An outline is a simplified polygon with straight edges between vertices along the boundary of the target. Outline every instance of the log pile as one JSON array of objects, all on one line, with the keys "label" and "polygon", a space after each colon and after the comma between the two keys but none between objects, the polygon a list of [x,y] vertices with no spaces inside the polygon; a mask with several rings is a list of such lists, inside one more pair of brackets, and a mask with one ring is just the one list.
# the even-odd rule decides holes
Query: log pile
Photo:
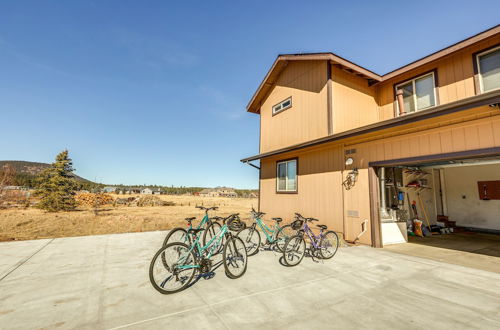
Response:
[{"label": "log pile", "polygon": [[79,193],[75,195],[75,199],[77,202],[79,206],[88,207],[96,207],[111,204],[113,204],[114,200],[115,199],[111,196],[107,194],[101,193]]},{"label": "log pile", "polygon": [[176,203],[161,200],[159,197],[155,196],[145,196],[141,197],[137,200],[136,205],[140,207],[147,206],[174,206],[175,204]]}]

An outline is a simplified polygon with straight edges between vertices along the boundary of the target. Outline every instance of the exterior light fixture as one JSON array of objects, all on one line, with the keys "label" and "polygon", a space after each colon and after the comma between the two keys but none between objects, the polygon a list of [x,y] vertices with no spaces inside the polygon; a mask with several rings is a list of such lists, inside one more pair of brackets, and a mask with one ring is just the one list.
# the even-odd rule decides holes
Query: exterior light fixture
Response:
[{"label": "exterior light fixture", "polygon": [[345,164],[347,166],[349,166],[353,164],[354,163],[354,159],[351,157],[350,157],[346,159]]}]

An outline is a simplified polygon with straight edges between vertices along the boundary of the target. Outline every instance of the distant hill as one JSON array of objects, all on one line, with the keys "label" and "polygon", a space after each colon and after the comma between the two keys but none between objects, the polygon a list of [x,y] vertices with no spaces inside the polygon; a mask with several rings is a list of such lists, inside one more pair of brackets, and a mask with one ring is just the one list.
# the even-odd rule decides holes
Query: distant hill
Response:
[{"label": "distant hill", "polygon": [[[42,171],[50,166],[50,164],[44,163],[25,161],[6,160],[4,161],[0,161],[0,170],[4,165],[9,164],[15,169],[16,173],[21,174],[25,174],[35,176],[39,174]],[[75,179],[79,181],[86,182],[92,182],[88,180],[81,177],[77,175],[74,175]]]}]

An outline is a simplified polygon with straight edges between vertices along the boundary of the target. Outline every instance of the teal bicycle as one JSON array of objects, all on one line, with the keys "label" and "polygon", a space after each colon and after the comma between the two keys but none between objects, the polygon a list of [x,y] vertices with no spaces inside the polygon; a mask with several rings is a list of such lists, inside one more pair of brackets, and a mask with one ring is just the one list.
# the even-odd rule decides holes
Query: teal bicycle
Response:
[{"label": "teal bicycle", "polygon": [[[280,226],[280,222],[282,222],[282,218],[275,217],[271,219],[275,221],[273,228],[271,228],[262,220],[262,216],[266,214],[263,212],[258,212],[252,208],[251,214],[255,222],[250,226],[241,230],[237,235],[237,236],[241,238],[245,244],[248,256],[252,256],[258,253],[261,244],[272,246],[274,245],[279,252],[283,252],[284,246],[288,239],[296,234],[296,231],[290,225]],[[264,235],[264,243],[261,239],[261,235],[257,229],[258,225]]]},{"label": "teal bicycle", "polygon": [[[203,228],[207,230],[203,238],[203,244],[205,245],[207,241],[214,236],[218,232],[219,232],[222,226],[218,221],[224,219],[220,217],[209,217],[208,212],[212,210],[218,210],[218,207],[211,207],[195,206],[199,209],[205,211],[205,214],[201,221],[195,229],[199,229]],[[185,218],[189,227],[187,229],[179,227],[173,229],[169,232],[164,240],[163,247],[172,242],[181,242],[189,245],[191,241],[188,232],[190,229],[194,229],[192,222],[196,217]]]},{"label": "teal bicycle", "polygon": [[201,275],[210,273],[213,268],[212,262],[212,258],[222,245],[222,262],[224,265],[226,276],[233,279],[243,276],[247,268],[247,254],[245,245],[241,239],[231,234],[231,231],[237,231],[244,226],[238,215],[234,214],[226,219],[219,232],[214,235],[206,244],[200,244],[201,237],[200,233],[206,229],[202,228],[192,228],[187,231],[192,244],[188,244],[180,242],[175,242],[169,243],[158,251],[153,258],[150,265],[149,272],[150,281],[155,289],[163,294],[171,294],[184,290],[189,286],[198,271]]}]

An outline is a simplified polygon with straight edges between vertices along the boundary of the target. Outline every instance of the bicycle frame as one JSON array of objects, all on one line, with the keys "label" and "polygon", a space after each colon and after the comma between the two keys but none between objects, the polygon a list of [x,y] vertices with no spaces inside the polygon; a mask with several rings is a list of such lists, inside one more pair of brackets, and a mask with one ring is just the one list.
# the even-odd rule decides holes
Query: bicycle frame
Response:
[{"label": "bicycle frame", "polygon": [[[197,251],[198,257],[201,257],[205,251],[209,251],[208,252],[205,258],[210,259],[218,246],[221,244],[223,238],[229,230],[227,225],[224,225],[218,233],[211,238],[209,242],[205,246],[201,246],[200,242],[200,237],[199,235],[189,249],[188,256],[196,247]],[[179,269],[183,270],[195,268],[199,268],[201,266],[197,265],[178,265]],[[186,259],[180,261],[181,263]],[[209,250],[210,246],[212,248]]]},{"label": "bicycle frame", "polygon": [[275,222],[274,229],[269,228],[269,226],[265,224],[261,218],[260,217],[256,217],[255,219],[255,223],[258,224],[261,229],[261,230],[265,235],[268,242],[271,243],[275,241],[275,233],[279,232],[280,226],[276,223]]},{"label": "bicycle frame", "polygon": [[314,234],[307,223],[307,221],[305,221],[303,226],[302,229],[307,235],[309,238],[312,245],[315,249],[319,249],[320,248],[319,243],[321,239],[323,236],[323,231],[322,229],[318,235],[316,235]]}]

